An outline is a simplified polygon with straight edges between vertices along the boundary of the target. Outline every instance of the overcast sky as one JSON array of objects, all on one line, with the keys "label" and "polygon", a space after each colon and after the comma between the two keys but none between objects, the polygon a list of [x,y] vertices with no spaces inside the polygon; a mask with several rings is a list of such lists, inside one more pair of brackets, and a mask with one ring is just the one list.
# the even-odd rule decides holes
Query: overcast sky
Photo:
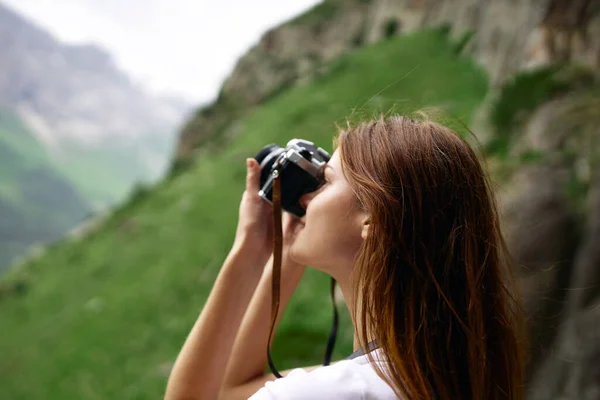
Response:
[{"label": "overcast sky", "polygon": [[207,102],[215,97],[222,82],[234,66],[236,60],[252,45],[256,43],[265,31],[317,4],[320,0],[0,0],[28,17],[47,29],[62,41],[78,43],[95,42],[108,50],[113,56],[117,66],[126,71],[134,80],[139,81],[154,90],[181,95],[194,102]]}]

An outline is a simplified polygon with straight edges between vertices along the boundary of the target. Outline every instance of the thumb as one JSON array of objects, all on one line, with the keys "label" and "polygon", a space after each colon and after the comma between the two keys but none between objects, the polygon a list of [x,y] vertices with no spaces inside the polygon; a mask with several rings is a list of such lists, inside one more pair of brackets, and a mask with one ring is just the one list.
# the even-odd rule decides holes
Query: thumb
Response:
[{"label": "thumb", "polygon": [[253,195],[259,194],[260,186],[260,167],[256,160],[252,158],[248,158],[246,161],[247,170],[246,181],[246,190]]}]

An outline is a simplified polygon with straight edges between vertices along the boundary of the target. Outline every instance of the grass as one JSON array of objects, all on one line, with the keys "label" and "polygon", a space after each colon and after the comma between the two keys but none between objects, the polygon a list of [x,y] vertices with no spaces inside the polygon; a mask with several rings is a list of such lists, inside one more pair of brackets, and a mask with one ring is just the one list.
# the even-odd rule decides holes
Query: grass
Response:
[{"label": "grass", "polygon": [[[21,122],[18,117],[11,112],[0,109],[0,147],[6,147],[11,148],[14,152],[23,156],[22,158],[30,162],[32,166],[36,166],[48,160],[44,147],[38,142],[33,133],[28,130]],[[7,165],[0,164],[4,167]]]},{"label": "grass", "polygon": [[[32,132],[29,131],[13,113],[6,110],[0,109],[0,195],[5,195],[16,196],[17,176],[24,170],[41,166],[48,162],[44,147],[38,142]],[[17,197],[13,200],[19,200]]]},{"label": "grass", "polygon": [[[487,89],[487,77],[472,61],[456,54],[454,47],[439,31],[427,31],[407,36],[398,37],[345,56],[332,64],[328,72],[315,81],[279,94],[241,121],[241,133],[227,148],[215,153],[205,153],[185,172],[148,190],[138,190],[133,201],[115,212],[95,233],[80,240],[65,240],[52,246],[42,257],[10,271],[1,281],[7,286],[12,282],[26,282],[27,289],[0,299],[0,384],[3,399],[153,399],[161,397],[165,387],[169,365],[174,359],[201,309],[234,238],[238,206],[244,184],[244,160],[269,142],[283,144],[295,137],[310,139],[330,151],[336,122],[343,123],[347,117],[357,119],[392,110],[401,113],[427,106],[444,106],[454,115],[468,122],[475,107],[482,101]],[[332,318],[328,292],[329,278],[310,268],[285,313],[273,347],[273,356],[278,369],[321,363]],[[348,314],[343,311],[334,360],[347,356],[352,350],[352,332]]]},{"label": "grass", "polygon": [[[153,177],[145,171],[149,168],[142,163],[135,147],[126,147],[107,144],[93,148],[83,146],[63,144],[61,148],[63,152],[60,157],[52,157],[48,155],[44,146],[26,126],[11,111],[0,109],[0,196],[5,198],[9,196],[15,201],[19,200],[15,188],[20,174],[25,170],[40,168],[52,170],[72,183],[87,201],[100,207],[114,204],[125,199],[134,181],[145,181]],[[157,147],[164,148],[163,143],[158,143]],[[108,164],[107,159],[113,161]]]},{"label": "grass", "polygon": [[[88,146],[75,142],[61,144],[62,155],[54,160],[55,167],[77,187],[87,201],[96,209],[102,209],[123,202],[128,196],[135,183],[154,182],[162,173],[164,160],[161,154],[166,158],[171,146],[170,141],[155,138],[158,134],[151,132],[147,132],[147,138],[142,142],[135,144],[125,141],[121,143],[113,141],[100,143],[95,146]],[[154,160],[150,160],[150,155],[154,156]]]},{"label": "grass", "polygon": [[26,251],[27,247],[35,243],[47,240],[53,240],[64,234],[85,215],[88,206],[79,198],[78,194],[65,177],[55,169],[43,146],[36,138],[21,122],[18,117],[9,111],[0,109],[0,269],[4,268],[9,262]]}]

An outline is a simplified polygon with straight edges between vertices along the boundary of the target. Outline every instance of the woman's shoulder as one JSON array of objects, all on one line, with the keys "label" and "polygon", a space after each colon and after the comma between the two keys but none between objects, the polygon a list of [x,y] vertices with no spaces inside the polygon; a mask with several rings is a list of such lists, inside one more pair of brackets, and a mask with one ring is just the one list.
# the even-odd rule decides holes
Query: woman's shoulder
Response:
[{"label": "woman's shoulder", "polygon": [[353,360],[346,360],[340,361],[330,366],[319,367],[309,372],[302,369],[294,369],[285,377],[268,383],[250,398],[250,400],[279,400],[283,399],[288,400],[321,398],[334,399],[396,399],[394,392],[376,373],[364,355]]}]

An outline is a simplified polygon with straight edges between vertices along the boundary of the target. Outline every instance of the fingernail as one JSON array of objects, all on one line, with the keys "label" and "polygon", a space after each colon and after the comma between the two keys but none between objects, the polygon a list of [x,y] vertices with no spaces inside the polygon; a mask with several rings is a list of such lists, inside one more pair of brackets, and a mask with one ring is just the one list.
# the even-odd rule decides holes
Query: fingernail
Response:
[{"label": "fingernail", "polygon": [[248,169],[251,167],[251,160],[252,159],[248,158],[246,160],[246,165]]}]

